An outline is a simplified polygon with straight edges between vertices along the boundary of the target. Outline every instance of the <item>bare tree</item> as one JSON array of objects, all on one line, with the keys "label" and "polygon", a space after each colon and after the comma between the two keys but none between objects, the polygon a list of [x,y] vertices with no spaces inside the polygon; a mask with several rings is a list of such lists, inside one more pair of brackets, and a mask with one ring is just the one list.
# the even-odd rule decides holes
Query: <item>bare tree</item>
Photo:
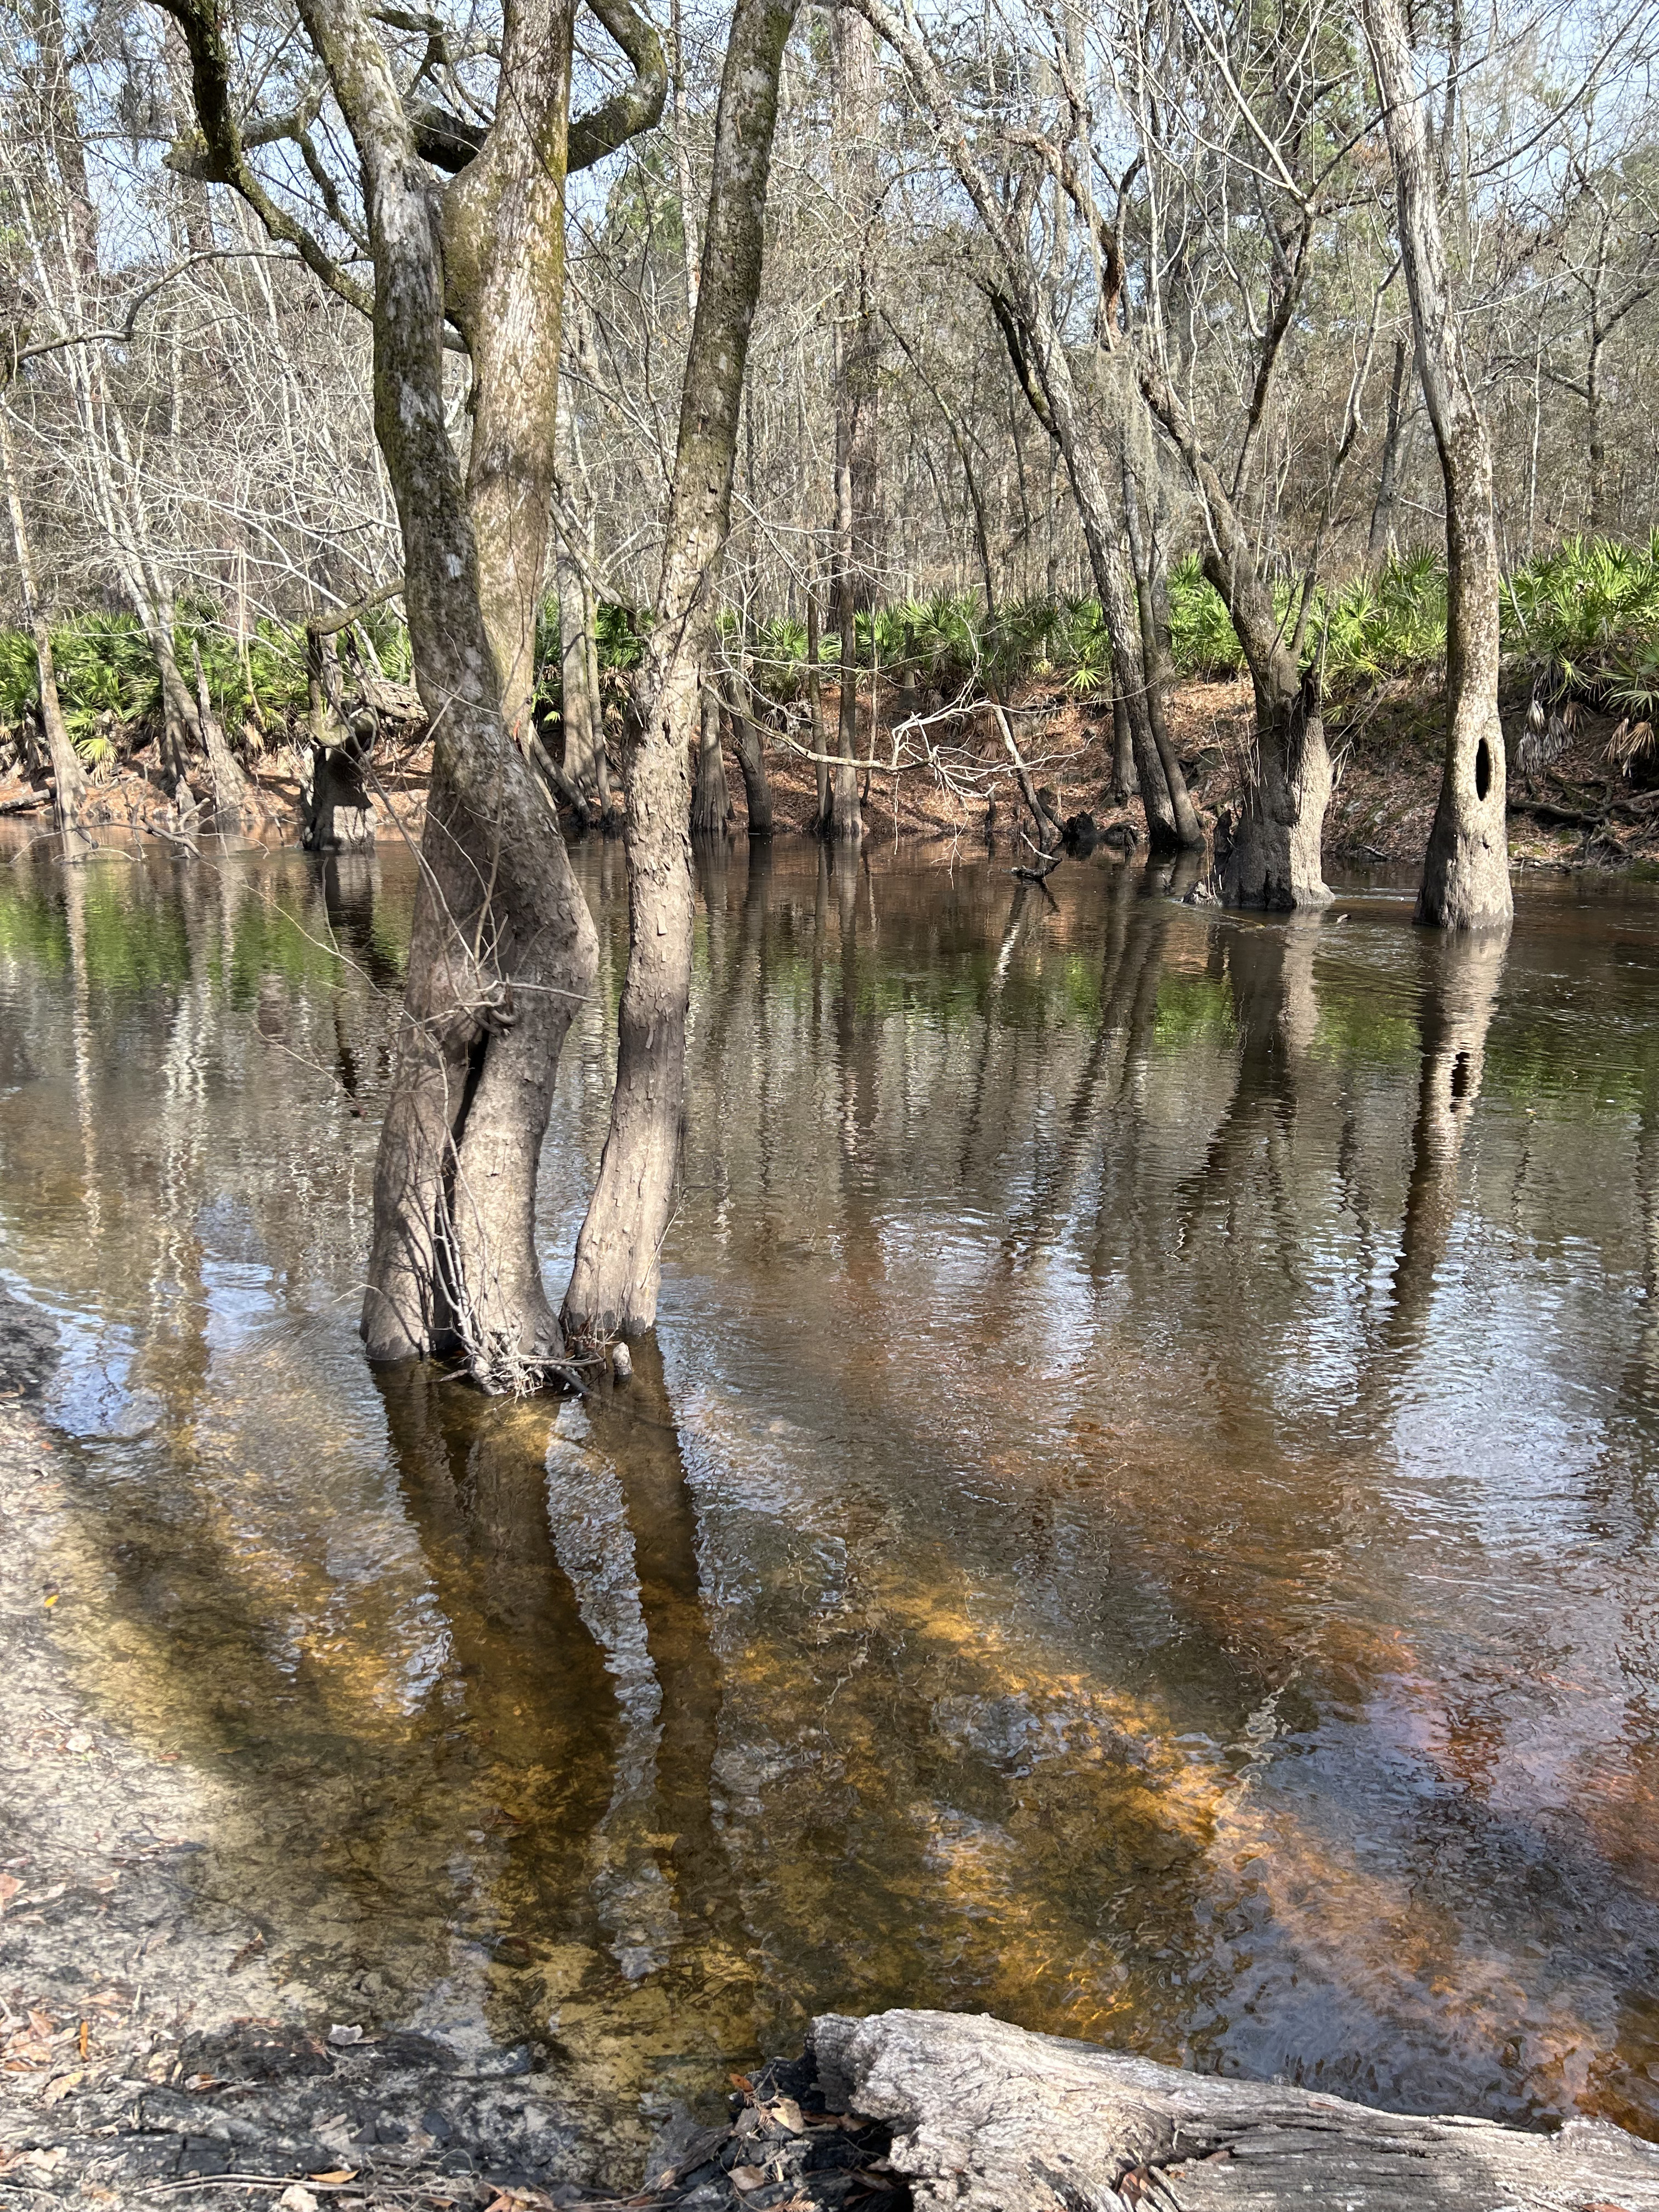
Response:
[{"label": "bare tree", "polygon": [[1443,777],[1417,904],[1420,921],[1458,929],[1507,926],[1512,915],[1505,814],[1506,763],[1498,708],[1500,575],[1493,510],[1492,448],[1484,419],[1469,378],[1448,273],[1423,94],[1401,0],[1362,0],[1363,19],[1380,96],[1396,193],[1400,247],[1411,301],[1419,378],[1439,453],[1445,495],[1448,578],[1447,737]]},{"label": "bare tree", "polygon": [[655,1319],[662,1242],[668,1224],[679,1153],[693,913],[689,834],[688,750],[714,615],[716,572],[730,526],[733,471],[749,340],[762,276],[767,194],[783,57],[799,0],[738,0],[726,50],[696,312],[685,366],[662,571],[647,650],[632,688],[623,757],[630,946],[620,1010],[617,1078],[598,1182],[580,1233],[563,1318],[573,1334],[586,1340],[643,1332]]}]

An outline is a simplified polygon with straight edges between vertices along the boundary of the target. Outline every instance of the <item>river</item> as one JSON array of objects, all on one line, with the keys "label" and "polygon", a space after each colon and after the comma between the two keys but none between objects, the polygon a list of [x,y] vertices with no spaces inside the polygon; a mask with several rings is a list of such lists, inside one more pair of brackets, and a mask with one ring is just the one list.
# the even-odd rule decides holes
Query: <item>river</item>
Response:
[{"label": "river", "polygon": [[[50,1633],[88,1711],[202,1785],[182,1912],[230,1899],[258,1922],[284,2001],[307,2016],[543,2045],[574,2111],[716,2102],[732,2069],[795,2044],[812,2012],[910,2004],[978,2009],[1200,2069],[1285,2077],[1380,2104],[1526,2119],[1593,2111],[1659,2139],[1659,898],[1640,884],[1523,878],[1507,944],[1449,943],[1413,928],[1406,892],[1354,885],[1319,920],[1267,921],[1183,906],[1106,855],[1030,888],[974,849],[737,852],[701,863],[684,1194],[668,1237],[659,1340],[609,1401],[494,1402],[432,1374],[374,1375],[354,1334],[414,872],[405,854],[319,864],[291,853],[102,855],[65,872],[15,840],[0,872],[0,1286],[51,1321],[60,1351],[44,1401],[67,1468],[78,1577]],[[544,1167],[544,1258],[557,1294],[601,1138],[627,926],[615,849],[576,854],[603,940],[600,986],[571,1036]]]}]

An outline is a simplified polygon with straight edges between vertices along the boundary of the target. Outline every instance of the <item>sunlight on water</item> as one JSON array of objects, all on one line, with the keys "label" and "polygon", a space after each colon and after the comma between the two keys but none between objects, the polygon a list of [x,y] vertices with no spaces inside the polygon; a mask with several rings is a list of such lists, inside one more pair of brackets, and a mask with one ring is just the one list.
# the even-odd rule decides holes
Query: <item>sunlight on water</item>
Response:
[{"label": "sunlight on water", "polygon": [[[1205,2068],[1284,2075],[1388,2103],[1523,2117],[1595,2110],[1659,2137],[1659,1633],[1653,1599],[1659,1390],[1659,901],[1596,885],[1526,889],[1507,948],[1440,943],[1376,893],[1291,926],[1179,908],[1108,862],[1064,869],[1047,897],[986,861],[872,854],[861,864],[793,848],[703,866],[684,1198],[671,1237],[662,1328],[628,1391],[582,1406],[488,1404],[434,1374],[371,1375],[354,1330],[410,879],[404,856],[321,865],[289,855],[11,867],[0,882],[0,1283],[52,1319],[60,1352],[46,1402],[64,1437],[66,1564],[89,1595],[53,1625],[87,1697],[147,1753],[196,1776],[197,1894],[236,1897],[260,1917],[288,2000],[307,2012],[543,2045],[574,2108],[634,2143],[673,2098],[717,2098],[729,2069],[793,2041],[813,2011],[908,2002],[975,2008]],[[614,851],[577,854],[605,947],[601,991],[569,1048],[544,1167],[545,1258],[557,1288],[599,1146],[626,924]]]}]

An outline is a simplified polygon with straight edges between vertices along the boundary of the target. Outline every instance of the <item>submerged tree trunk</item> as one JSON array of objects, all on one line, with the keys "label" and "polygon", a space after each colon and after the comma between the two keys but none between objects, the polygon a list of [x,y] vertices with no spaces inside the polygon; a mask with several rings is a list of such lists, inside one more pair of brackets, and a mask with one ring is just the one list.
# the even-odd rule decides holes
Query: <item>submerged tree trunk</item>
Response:
[{"label": "submerged tree trunk", "polygon": [[1113,678],[1111,701],[1113,727],[1113,763],[1110,794],[1114,805],[1125,806],[1138,787],[1128,709],[1121,682],[1115,672]]},{"label": "submerged tree trunk", "polygon": [[840,623],[840,665],[836,760],[832,775],[830,833],[842,841],[858,840],[862,831],[857,772],[858,681],[856,653],[856,623],[850,566],[843,563],[836,578]]},{"label": "submerged tree trunk", "polygon": [[76,827],[88,795],[88,781],[64,721],[58,687],[49,628],[38,594],[5,409],[0,403],[0,455],[25,617],[34,648],[41,723],[52,774],[54,816],[58,832],[67,834]]},{"label": "submerged tree trunk", "polygon": [[1322,878],[1322,829],[1334,779],[1324,733],[1318,670],[1299,666],[1300,633],[1287,639],[1267,586],[1260,575],[1247,532],[1176,395],[1154,366],[1143,363],[1140,379],[1152,410],[1180,452],[1203,504],[1207,527],[1203,558],[1205,574],[1226,605],[1246,657],[1255,689],[1258,759],[1231,850],[1221,860],[1221,896],[1227,905],[1289,910],[1326,904],[1331,896]]},{"label": "submerged tree trunk", "polygon": [[816,809],[812,827],[817,834],[828,834],[832,825],[830,770],[823,701],[821,650],[822,643],[816,586],[809,586],[806,600],[806,680],[816,789]]},{"label": "submerged tree trunk", "polygon": [[714,579],[728,532],[741,392],[763,261],[765,205],[783,53],[799,0],[738,0],[729,34],[716,118],[714,164],[696,307],[685,371],[662,570],[649,641],[632,690],[623,757],[630,948],[619,1012],[617,1079],[598,1181],[580,1235],[564,1311],[567,1328],[585,1340],[644,1332],[655,1320],[662,1243],[668,1224],[679,1155],[692,921],[687,756],[701,665],[714,614]]},{"label": "submerged tree trunk", "polygon": [[[665,88],[659,40],[626,0],[593,0],[595,12],[636,65],[636,80],[572,129],[568,116],[574,0],[510,0],[502,13],[497,111],[483,138],[452,118],[434,134],[400,94],[392,60],[361,0],[301,0],[301,15],[357,154],[373,270],[374,423],[398,511],[415,679],[433,736],[434,762],[396,1067],[376,1167],[374,1230],[362,1328],[372,1358],[388,1359],[459,1346],[488,1389],[534,1385],[562,1348],[534,1249],[537,1170],[562,1041],[597,969],[597,942],[554,821],[528,765],[536,604],[545,565],[555,457],[567,155],[578,132],[588,161],[657,118]],[[207,175],[234,189],[331,288],[359,298],[356,284],[266,191],[247,161],[233,95],[222,0],[163,0],[186,33]],[[443,367],[447,313],[463,331],[473,358],[472,424],[465,485],[447,428]],[[441,187],[422,150],[459,176]]]},{"label": "submerged tree trunk", "polygon": [[1140,488],[1127,459],[1127,439],[1123,468],[1123,503],[1141,646],[1147,722],[1169,798],[1176,844],[1184,850],[1201,850],[1206,840],[1166,724],[1166,700],[1175,674],[1169,642],[1167,604],[1159,586],[1160,556],[1151,517],[1144,528],[1139,510]]},{"label": "submerged tree trunk", "polygon": [[1448,520],[1447,737],[1442,784],[1428,845],[1417,910],[1419,921],[1450,929],[1504,927],[1514,911],[1507,852],[1505,751],[1498,706],[1500,577],[1493,508],[1492,458],[1487,430],[1468,375],[1447,271],[1432,162],[1410,39],[1400,0],[1362,0],[1363,17],[1381,98],[1396,191],[1400,246],[1411,301],[1419,377],[1442,465]]},{"label": "submerged tree trunk", "polygon": [[256,828],[265,819],[265,811],[256,789],[237,763],[222,725],[212,704],[199,650],[192,646],[195,670],[198,716],[208,762],[216,826],[248,831]]},{"label": "submerged tree trunk", "polygon": [[723,755],[720,700],[711,681],[702,685],[697,771],[691,804],[690,826],[695,835],[722,835],[728,828],[732,812]]},{"label": "submerged tree trunk", "polygon": [[570,791],[591,805],[598,798],[599,743],[598,703],[590,687],[587,595],[576,563],[561,541],[556,550],[556,581],[560,618],[562,773]]},{"label": "submerged tree trunk", "polygon": [[[499,562],[488,597],[502,644],[498,661],[465,493],[446,426],[441,380],[446,262],[436,206],[377,37],[349,0],[306,0],[307,27],[328,68],[362,162],[376,275],[374,391],[376,429],[398,506],[416,678],[434,733],[434,770],[396,1070],[375,1174],[375,1224],[362,1328],[371,1356],[386,1359],[459,1345],[480,1382],[496,1389],[535,1382],[562,1348],[533,1242],[537,1170],[560,1046],[596,969],[596,939],[556,829],[503,715],[503,662],[518,715],[528,713],[526,541],[537,530],[532,503],[544,456],[514,459],[514,441],[552,443],[552,393],[542,382],[514,408],[483,387],[520,369],[518,352],[482,343],[471,480]],[[463,280],[468,319],[485,328],[502,293],[523,301],[557,353],[558,263],[545,266],[548,224],[562,228],[562,195],[545,202],[537,185],[529,226],[509,252],[507,220],[471,240],[483,253]],[[510,10],[502,79],[544,86],[534,153],[507,160],[520,173],[562,151],[562,93],[536,73],[568,67],[569,31]],[[528,129],[532,104],[501,102],[508,135]],[[515,40],[552,35],[554,52],[527,56]]]},{"label": "submerged tree trunk", "polygon": [[768,841],[774,834],[774,811],[763,733],[749,709],[746,682],[741,676],[733,681],[730,707],[737,756],[744,786],[748,836],[751,842]]}]

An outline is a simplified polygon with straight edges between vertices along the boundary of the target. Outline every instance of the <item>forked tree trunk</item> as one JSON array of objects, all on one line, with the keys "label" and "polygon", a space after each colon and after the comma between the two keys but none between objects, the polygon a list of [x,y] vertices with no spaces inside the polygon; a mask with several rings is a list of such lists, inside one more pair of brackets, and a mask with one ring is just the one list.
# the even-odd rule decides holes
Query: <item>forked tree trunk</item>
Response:
[{"label": "forked tree trunk", "polygon": [[52,773],[54,815],[58,830],[65,835],[76,827],[88,795],[88,781],[64,721],[58,687],[49,629],[38,593],[5,410],[0,404],[0,455],[26,621],[34,646],[41,723]]},{"label": "forked tree trunk", "polygon": [[[350,127],[362,165],[376,276],[375,427],[398,506],[416,678],[434,736],[434,770],[396,1070],[376,1168],[374,1231],[362,1328],[372,1357],[386,1359],[459,1346],[487,1388],[535,1382],[562,1346],[541,1277],[534,1238],[537,1170],[559,1048],[598,962],[592,925],[571,878],[561,840],[502,714],[502,686],[459,466],[446,427],[442,372],[446,258],[435,200],[378,39],[352,0],[306,0],[305,18]],[[472,477],[502,568],[489,591],[520,714],[529,707],[524,540],[537,526],[529,505],[543,457],[514,458],[514,439],[552,441],[552,393],[541,384],[514,408],[483,386],[518,372],[521,357],[482,343]],[[507,216],[483,237],[465,283],[468,319],[488,326],[504,291],[548,329],[556,361],[559,264],[546,268],[547,227],[562,198],[543,204],[536,185],[532,216],[511,248]],[[508,133],[526,131],[534,107],[506,89],[544,67],[568,68],[569,21],[534,25],[509,11],[501,110]],[[507,160],[519,170],[562,154],[562,92],[554,85],[532,152]],[[526,57],[514,38],[551,35],[555,51]]]},{"label": "forked tree trunk", "polygon": [[691,806],[690,825],[694,835],[724,835],[732,814],[722,749],[721,710],[718,694],[711,683],[702,686],[698,742],[698,765]]},{"label": "forked tree trunk", "polygon": [[1492,446],[1468,373],[1448,276],[1428,133],[1409,35],[1400,0],[1362,0],[1363,19],[1377,82],[1396,191],[1400,246],[1411,301],[1419,376],[1442,465],[1446,503],[1448,569],[1447,735],[1442,785],[1425,857],[1417,911],[1420,921],[1452,929],[1504,927],[1514,911],[1507,852],[1505,751],[1498,706],[1500,574],[1494,522]]},{"label": "forked tree trunk", "polygon": [[1149,404],[1183,458],[1203,506],[1207,526],[1203,560],[1205,574],[1228,610],[1252,676],[1256,709],[1257,763],[1231,849],[1221,864],[1221,895],[1226,904],[1287,911],[1326,904],[1331,896],[1322,878],[1322,830],[1333,783],[1316,669],[1300,670],[1297,639],[1286,639],[1268,587],[1258,572],[1249,537],[1178,398],[1153,364],[1141,363],[1140,378]]},{"label": "forked tree trunk", "polygon": [[619,1012],[617,1079],[599,1177],[580,1235],[565,1308],[566,1328],[582,1340],[643,1332],[655,1321],[662,1243],[668,1224],[679,1155],[693,914],[689,834],[688,744],[696,708],[697,674],[713,623],[715,575],[727,535],[743,380],[763,263],[765,204],[783,52],[799,0],[738,0],[729,34],[716,118],[714,155],[696,307],[685,371],[660,582],[647,651],[633,687],[623,755],[630,946]]},{"label": "forked tree trunk", "polygon": [[[534,1249],[537,1170],[560,1047],[597,969],[597,942],[556,826],[529,768],[535,611],[546,557],[554,466],[567,155],[579,134],[585,163],[657,119],[665,86],[659,40],[626,0],[592,0],[594,10],[636,66],[636,80],[573,127],[567,123],[574,0],[508,0],[502,15],[497,112],[480,149],[452,118],[433,157],[461,172],[455,185],[439,190],[383,44],[359,0],[301,0],[301,15],[356,149],[374,266],[374,426],[398,508],[415,678],[434,737],[434,763],[396,1069],[376,1166],[374,1232],[362,1329],[373,1358],[394,1358],[459,1345],[486,1388],[532,1386],[562,1348]],[[249,167],[236,118],[222,0],[163,0],[185,29],[208,174],[240,191],[269,228],[339,289],[325,253],[271,199]],[[443,366],[446,312],[465,332],[473,361],[473,416],[466,486],[447,427]]]}]

